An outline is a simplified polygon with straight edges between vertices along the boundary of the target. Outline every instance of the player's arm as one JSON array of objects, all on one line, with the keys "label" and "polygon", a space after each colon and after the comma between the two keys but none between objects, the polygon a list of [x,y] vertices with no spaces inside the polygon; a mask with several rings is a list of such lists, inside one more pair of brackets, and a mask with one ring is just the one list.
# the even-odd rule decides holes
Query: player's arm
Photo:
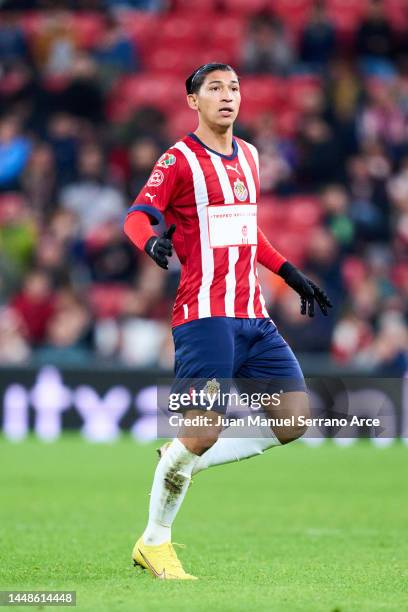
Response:
[{"label": "player's arm", "polygon": [[278,251],[273,247],[266,237],[262,230],[258,227],[257,237],[258,241],[257,258],[259,263],[263,265],[263,266],[277,274],[283,263],[287,261],[285,257]]},{"label": "player's arm", "polygon": [[146,252],[158,265],[164,269],[168,269],[168,257],[172,257],[172,236],[176,228],[174,224],[160,236],[152,232],[150,220],[148,214],[140,211],[135,211],[128,215],[124,224],[124,231],[130,240],[141,250]]},{"label": "player's arm", "polygon": [[314,316],[314,302],[316,301],[322,313],[326,316],[328,313],[327,309],[332,307],[332,303],[324,291],[308,278],[273,247],[258,226],[258,261],[263,265],[283,278],[288,285],[298,293],[301,299],[301,314],[304,315]]},{"label": "player's arm", "polygon": [[176,228],[174,224],[159,237],[153,230],[151,226],[160,223],[163,218],[163,213],[168,206],[175,192],[179,171],[176,154],[169,150],[157,162],[148,180],[129,209],[124,225],[124,231],[129,238],[139,249],[145,251],[161,268],[168,269],[168,259],[172,254],[172,237]]}]

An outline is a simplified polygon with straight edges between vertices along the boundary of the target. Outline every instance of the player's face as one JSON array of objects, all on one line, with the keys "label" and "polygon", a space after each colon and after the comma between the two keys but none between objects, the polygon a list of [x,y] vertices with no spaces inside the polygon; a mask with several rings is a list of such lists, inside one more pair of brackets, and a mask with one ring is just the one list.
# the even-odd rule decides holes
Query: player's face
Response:
[{"label": "player's face", "polygon": [[216,70],[206,75],[206,77],[198,93],[188,96],[190,107],[199,112],[201,117],[207,124],[223,128],[227,128],[231,126],[237,117],[241,100],[238,78],[235,72]]}]

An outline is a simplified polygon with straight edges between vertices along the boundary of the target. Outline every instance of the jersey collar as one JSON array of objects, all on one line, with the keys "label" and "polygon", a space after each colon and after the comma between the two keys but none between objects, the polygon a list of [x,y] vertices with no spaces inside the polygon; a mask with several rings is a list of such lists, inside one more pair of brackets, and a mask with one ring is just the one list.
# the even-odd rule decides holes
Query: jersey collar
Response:
[{"label": "jersey collar", "polygon": [[188,136],[209,151],[227,160],[233,160],[237,156],[238,150],[238,146],[236,141],[233,137],[232,143],[233,147],[233,154],[229,155],[222,154],[214,150],[209,147],[204,143],[193,133],[189,133]]}]

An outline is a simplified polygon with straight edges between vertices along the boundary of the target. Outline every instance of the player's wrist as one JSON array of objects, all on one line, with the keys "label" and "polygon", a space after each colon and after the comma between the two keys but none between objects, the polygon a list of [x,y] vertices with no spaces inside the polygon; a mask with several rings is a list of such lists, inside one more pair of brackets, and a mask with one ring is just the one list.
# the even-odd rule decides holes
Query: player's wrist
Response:
[{"label": "player's wrist", "polygon": [[280,276],[287,282],[288,279],[292,276],[293,272],[299,272],[299,270],[292,264],[288,261],[286,260],[280,267],[277,273]]}]

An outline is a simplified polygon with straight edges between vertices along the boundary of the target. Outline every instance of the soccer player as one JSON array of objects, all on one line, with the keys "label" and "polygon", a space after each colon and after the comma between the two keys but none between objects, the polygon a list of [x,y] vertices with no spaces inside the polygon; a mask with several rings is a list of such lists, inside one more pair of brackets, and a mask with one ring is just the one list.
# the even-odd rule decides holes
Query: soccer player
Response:
[{"label": "soccer player", "polygon": [[[279,275],[299,294],[301,314],[314,316],[315,301],[325,316],[331,304],[324,292],[274,249],[258,226],[256,213],[259,194],[259,168],[257,151],[254,146],[233,136],[233,127],[241,102],[239,79],[233,68],[224,64],[213,63],[200,66],[186,81],[188,107],[198,113],[198,129],[178,142],[159,158],[147,182],[129,209],[124,228],[127,235],[137,247],[144,251],[162,268],[167,269],[173,246],[181,263],[182,271],[172,321],[175,350],[175,380],[207,380],[216,384],[221,380],[287,380],[288,384],[280,396],[279,417],[309,415],[306,387],[298,361],[269,316],[258,280],[257,262]],[[208,467],[239,460],[260,454],[270,447],[287,443],[300,437],[306,429],[297,425],[277,427],[250,438],[227,438],[216,423],[223,407],[204,412],[210,424],[202,428],[182,426],[177,438],[163,447],[152,485],[148,525],[133,549],[133,561],[160,579],[196,579],[183,569],[171,543],[171,527],[187,491],[192,475]],[[150,227],[164,218],[169,229],[158,237]],[[195,407],[184,411],[185,419],[204,413]],[[272,401],[263,405],[265,412],[276,415]]]}]

